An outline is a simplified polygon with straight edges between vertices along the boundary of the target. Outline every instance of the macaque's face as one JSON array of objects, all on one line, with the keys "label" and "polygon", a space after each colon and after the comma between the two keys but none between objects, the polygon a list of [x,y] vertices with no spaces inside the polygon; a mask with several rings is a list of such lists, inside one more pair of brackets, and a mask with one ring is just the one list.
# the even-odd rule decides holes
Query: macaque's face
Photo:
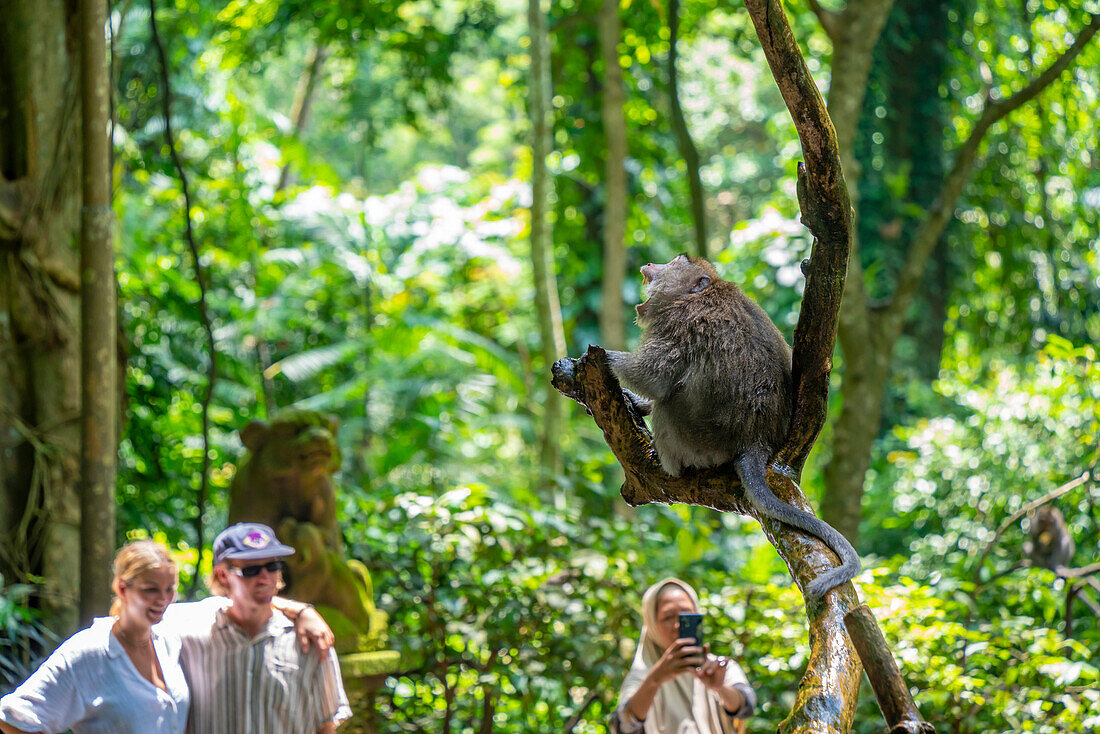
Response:
[{"label": "macaque's face", "polygon": [[636,307],[639,325],[644,327],[653,317],[652,309],[674,301],[681,297],[700,292],[708,286],[718,276],[708,262],[701,259],[693,259],[681,254],[666,264],[648,263],[640,269],[646,289],[647,300]]},{"label": "macaque's face", "polygon": [[1033,536],[1037,544],[1041,547],[1049,548],[1059,541],[1059,536],[1064,534],[1065,522],[1061,513],[1057,508],[1047,508],[1040,509],[1034,521]]},{"label": "macaque's face", "polygon": [[649,285],[664,269],[668,267],[668,264],[662,264],[648,263],[641,267],[640,271],[643,277],[643,285]]}]

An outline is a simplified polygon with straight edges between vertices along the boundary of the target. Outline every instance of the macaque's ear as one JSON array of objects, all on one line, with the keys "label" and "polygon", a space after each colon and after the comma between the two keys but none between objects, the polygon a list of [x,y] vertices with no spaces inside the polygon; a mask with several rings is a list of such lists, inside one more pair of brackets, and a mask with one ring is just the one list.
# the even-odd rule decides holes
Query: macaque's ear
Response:
[{"label": "macaque's ear", "polygon": [[268,425],[262,421],[250,421],[240,432],[240,437],[242,442],[247,449],[253,453],[257,453],[264,441],[268,432]]},{"label": "macaque's ear", "polygon": [[711,277],[704,275],[698,278],[692,287],[690,291],[691,294],[697,293],[708,287],[711,283]]}]

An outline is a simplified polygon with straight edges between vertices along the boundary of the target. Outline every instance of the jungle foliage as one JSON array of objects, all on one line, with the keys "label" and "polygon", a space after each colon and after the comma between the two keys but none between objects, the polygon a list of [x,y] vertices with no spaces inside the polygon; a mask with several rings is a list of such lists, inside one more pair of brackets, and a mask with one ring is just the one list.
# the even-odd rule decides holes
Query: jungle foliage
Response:
[{"label": "jungle foliage", "polygon": [[[194,576],[198,522],[208,540],[222,528],[243,425],[290,407],[322,410],[339,418],[341,522],[350,553],[371,568],[377,604],[390,614],[390,646],[402,652],[403,670],[388,680],[376,701],[383,731],[603,732],[638,637],[640,593],[654,580],[675,574],[701,589],[712,648],[740,659],[762,702],[749,732],[773,731],[789,710],[808,649],[801,596],[755,523],[689,506],[626,508],[618,494],[622,473],[583,408],[567,406],[559,503],[538,489],[538,431],[549,368],[540,355],[529,244],[530,171],[525,4],[512,0],[414,2],[163,0],[155,18],[168,57],[173,126],[193,204],[184,211],[180,176],[166,148],[160,70],[146,3],[115,2],[111,15],[118,276],[126,393],[117,496],[119,539],[148,532],[171,544]],[[1027,516],[995,537],[1006,517],[1100,464],[1100,152],[1100,45],[1093,41],[1079,64],[1032,105],[994,128],[940,246],[934,271],[894,354],[888,401],[866,484],[860,545],[866,570],[856,586],[879,620],[925,717],[944,732],[1089,731],[1100,727],[1100,625],[1085,601],[1067,602],[1068,581],[1045,569],[1017,568],[1029,528]],[[1038,68],[1060,51],[1083,17],[1050,0],[898,1],[879,44],[860,124],[862,262],[872,291],[898,269],[897,251],[980,100],[984,64],[998,75]],[[793,194],[799,143],[744,11],[708,0],[682,3],[679,53],[681,102],[701,155],[711,249],[721,271],[760,301],[790,339],[810,243]],[[559,0],[550,7],[554,92],[554,255],[570,355],[597,341],[600,308],[619,308],[629,320],[641,280],[628,276],[621,304],[600,304],[603,155],[596,0]],[[669,121],[667,3],[623,1],[621,51],[629,151],[628,271],[687,249],[693,227],[685,170]],[[182,235],[189,216],[205,271],[217,366],[210,409],[210,503],[199,517],[203,408],[211,350],[202,325],[194,265]],[[1100,540],[1100,486],[1092,477],[1056,499],[1077,541],[1074,567],[1093,563]],[[25,586],[0,586],[0,625],[12,639],[45,634]],[[808,7],[787,8],[812,70],[823,88],[829,84],[830,45]],[[0,685],[20,681],[27,654],[0,644]],[[881,732],[882,720],[869,689],[862,691],[855,732]],[[828,454],[829,427],[803,478],[815,498]],[[292,109],[320,50],[309,114],[299,126]]]}]

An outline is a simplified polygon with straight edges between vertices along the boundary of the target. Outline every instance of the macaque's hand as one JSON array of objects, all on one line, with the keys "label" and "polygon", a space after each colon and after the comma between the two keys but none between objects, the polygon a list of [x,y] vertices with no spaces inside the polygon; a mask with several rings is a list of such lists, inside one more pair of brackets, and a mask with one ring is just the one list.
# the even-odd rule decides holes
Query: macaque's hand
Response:
[{"label": "macaque's hand", "polygon": [[335,640],[334,634],[317,610],[310,606],[302,610],[295,620],[295,629],[302,652],[307,654],[312,644],[321,660],[325,659]]}]

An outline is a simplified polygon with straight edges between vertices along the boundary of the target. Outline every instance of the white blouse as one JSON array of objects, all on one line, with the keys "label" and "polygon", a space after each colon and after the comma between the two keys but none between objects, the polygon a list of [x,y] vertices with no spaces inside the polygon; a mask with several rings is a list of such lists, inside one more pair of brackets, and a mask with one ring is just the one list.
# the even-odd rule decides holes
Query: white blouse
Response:
[{"label": "white blouse", "polygon": [[111,630],[115,618],[96,618],[90,627],[77,633],[63,643],[24,684],[0,700],[0,720],[17,728],[30,731],[56,733],[72,729],[73,734],[184,734],[189,708],[189,691],[179,663],[179,640],[153,632],[153,643],[167,691],[160,689],[140,674]]}]

